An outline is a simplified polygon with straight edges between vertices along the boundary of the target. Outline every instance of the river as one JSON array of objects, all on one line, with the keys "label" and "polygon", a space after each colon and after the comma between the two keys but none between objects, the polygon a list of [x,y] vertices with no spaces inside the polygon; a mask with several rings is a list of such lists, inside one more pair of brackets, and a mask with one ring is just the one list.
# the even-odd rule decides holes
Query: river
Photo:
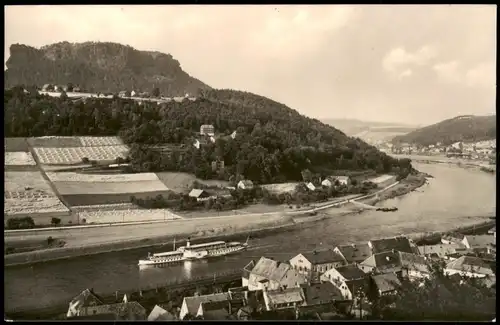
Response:
[{"label": "river", "polygon": [[251,248],[243,253],[211,261],[193,262],[175,266],[139,270],[137,263],[138,259],[147,256],[148,249],[144,249],[104,254],[61,261],[56,261],[30,266],[22,266],[5,269],[4,282],[5,287],[4,304],[6,312],[46,307],[56,304],[65,304],[85,288],[94,288],[98,293],[105,294],[120,291],[132,291],[169,282],[174,279],[195,277],[200,275],[242,267],[252,259],[257,259],[262,256],[273,257],[284,260],[294,256],[297,252],[330,247],[343,243],[365,241],[374,238],[419,232],[440,231],[484,220],[486,216],[494,216],[496,209],[496,183],[494,175],[483,172],[436,164],[416,164],[415,168],[434,176],[427,184],[410,194],[384,202],[383,205],[399,207],[397,212],[366,211],[362,213],[332,218],[294,230],[251,240]]}]

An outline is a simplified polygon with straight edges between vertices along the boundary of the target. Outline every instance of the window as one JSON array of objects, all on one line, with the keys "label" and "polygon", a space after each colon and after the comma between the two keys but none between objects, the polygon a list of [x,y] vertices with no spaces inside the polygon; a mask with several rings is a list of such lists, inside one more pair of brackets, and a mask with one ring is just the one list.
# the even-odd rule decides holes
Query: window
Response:
[{"label": "window", "polygon": [[299,271],[302,271],[302,267],[300,265],[299,267]]}]

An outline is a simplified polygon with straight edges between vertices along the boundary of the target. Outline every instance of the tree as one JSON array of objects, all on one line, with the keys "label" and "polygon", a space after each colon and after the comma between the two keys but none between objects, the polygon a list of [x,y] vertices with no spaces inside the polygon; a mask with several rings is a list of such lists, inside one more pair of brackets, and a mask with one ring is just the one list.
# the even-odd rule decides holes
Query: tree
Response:
[{"label": "tree", "polygon": [[313,174],[312,173],[309,169],[304,169],[306,170],[302,170],[301,174],[304,182],[311,182],[313,178]]},{"label": "tree", "polygon": [[85,157],[82,158],[82,163],[85,164],[90,164],[90,162],[89,158]]},{"label": "tree", "polygon": [[160,91],[158,87],[154,87],[151,93],[152,98],[153,97],[160,97]]}]

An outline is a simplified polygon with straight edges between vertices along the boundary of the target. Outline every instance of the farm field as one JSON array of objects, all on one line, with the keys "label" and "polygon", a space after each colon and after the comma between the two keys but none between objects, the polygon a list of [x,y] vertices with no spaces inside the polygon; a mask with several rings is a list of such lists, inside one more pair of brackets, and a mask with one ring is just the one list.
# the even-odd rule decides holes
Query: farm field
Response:
[{"label": "farm field", "polygon": [[293,192],[295,189],[295,187],[300,183],[296,182],[291,182],[289,183],[283,183],[271,184],[261,185],[263,186],[261,187],[266,189],[272,193],[276,193],[276,194]]},{"label": "farm field", "polygon": [[64,137],[54,136],[48,136],[44,137],[29,138],[27,139],[28,143],[33,147],[52,148],[60,148],[81,147],[104,146],[116,146],[125,144],[120,138],[115,136],[103,137],[79,136],[68,136]]},{"label": "farm field", "polygon": [[114,204],[90,205],[88,205],[72,206],[72,210],[76,212],[93,211],[104,211],[121,210],[138,209],[138,206],[135,205],[131,203],[116,203]]},{"label": "farm field", "polygon": [[111,183],[120,182],[128,182],[151,181],[160,181],[157,175],[153,173],[122,174],[87,174],[72,172],[46,172],[48,178],[53,182],[107,182]]},{"label": "farm field", "polygon": [[63,165],[80,164],[83,158],[87,158],[90,160],[113,162],[118,157],[126,158],[129,148],[125,145],[119,145],[115,146],[77,147],[56,147],[52,148],[42,147],[38,147],[34,148],[35,153],[42,164],[55,165]]},{"label": "farm field", "polygon": [[4,188],[4,209],[5,217],[11,216],[14,217],[31,216],[34,220],[36,224],[46,223],[52,217],[69,216],[69,209],[61,202],[53,191],[49,184],[42,176],[40,172],[11,172],[7,171],[3,173],[5,177]]},{"label": "farm field", "polygon": [[114,223],[125,222],[148,221],[171,220],[181,219],[181,217],[166,209],[131,209],[129,210],[124,210],[92,211],[84,211],[78,212],[80,223]]},{"label": "farm field", "polygon": [[224,181],[212,180],[203,180],[197,179],[194,175],[186,173],[176,172],[161,172],[156,174],[161,181],[171,190],[177,192],[188,192],[193,181],[197,181],[201,183],[205,184],[209,186],[220,186],[224,187],[229,186],[229,182]]},{"label": "farm field", "polygon": [[77,182],[73,181],[61,182],[58,181],[53,183],[59,193],[64,196],[67,195],[89,194],[93,195],[100,194],[124,194],[142,192],[159,192],[163,191],[167,193],[168,189],[160,180],[155,180],[151,181],[107,182],[106,181],[100,182]]},{"label": "farm field", "polygon": [[29,147],[26,138],[4,138],[4,146],[5,152],[27,152],[29,151]]},{"label": "farm field", "polygon": [[5,152],[5,157],[4,166],[36,166],[36,163],[31,153],[22,151],[19,151],[15,152]]}]

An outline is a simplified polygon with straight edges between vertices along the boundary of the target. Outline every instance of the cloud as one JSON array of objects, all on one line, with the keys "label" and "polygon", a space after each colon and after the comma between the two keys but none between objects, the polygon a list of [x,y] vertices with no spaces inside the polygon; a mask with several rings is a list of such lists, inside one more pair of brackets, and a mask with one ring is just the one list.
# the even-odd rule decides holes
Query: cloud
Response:
[{"label": "cloud", "polygon": [[455,60],[450,62],[434,64],[433,68],[437,75],[440,80],[445,82],[454,83],[459,83],[463,81],[463,76],[459,70],[459,62]]},{"label": "cloud", "polygon": [[431,47],[426,45],[422,47],[417,51],[413,53],[408,52],[404,48],[400,47],[391,50],[384,58],[382,63],[384,68],[385,69],[390,72],[395,72],[400,69],[409,66],[415,65],[422,66],[428,63],[432,59],[437,55],[436,50]]},{"label": "cloud", "polygon": [[496,67],[496,7],[485,5],[424,5],[386,6],[295,5],[281,6],[267,5],[215,6],[177,5],[119,6],[71,5],[51,6],[5,6],[5,59],[9,57],[9,46],[15,42],[36,47],[62,41],[76,42],[93,41],[115,42],[132,46],[140,50],[153,50],[172,54],[186,72],[214,87],[240,89],[267,96],[315,118],[330,117],[393,121],[424,124],[463,114],[484,114],[494,111]]}]

